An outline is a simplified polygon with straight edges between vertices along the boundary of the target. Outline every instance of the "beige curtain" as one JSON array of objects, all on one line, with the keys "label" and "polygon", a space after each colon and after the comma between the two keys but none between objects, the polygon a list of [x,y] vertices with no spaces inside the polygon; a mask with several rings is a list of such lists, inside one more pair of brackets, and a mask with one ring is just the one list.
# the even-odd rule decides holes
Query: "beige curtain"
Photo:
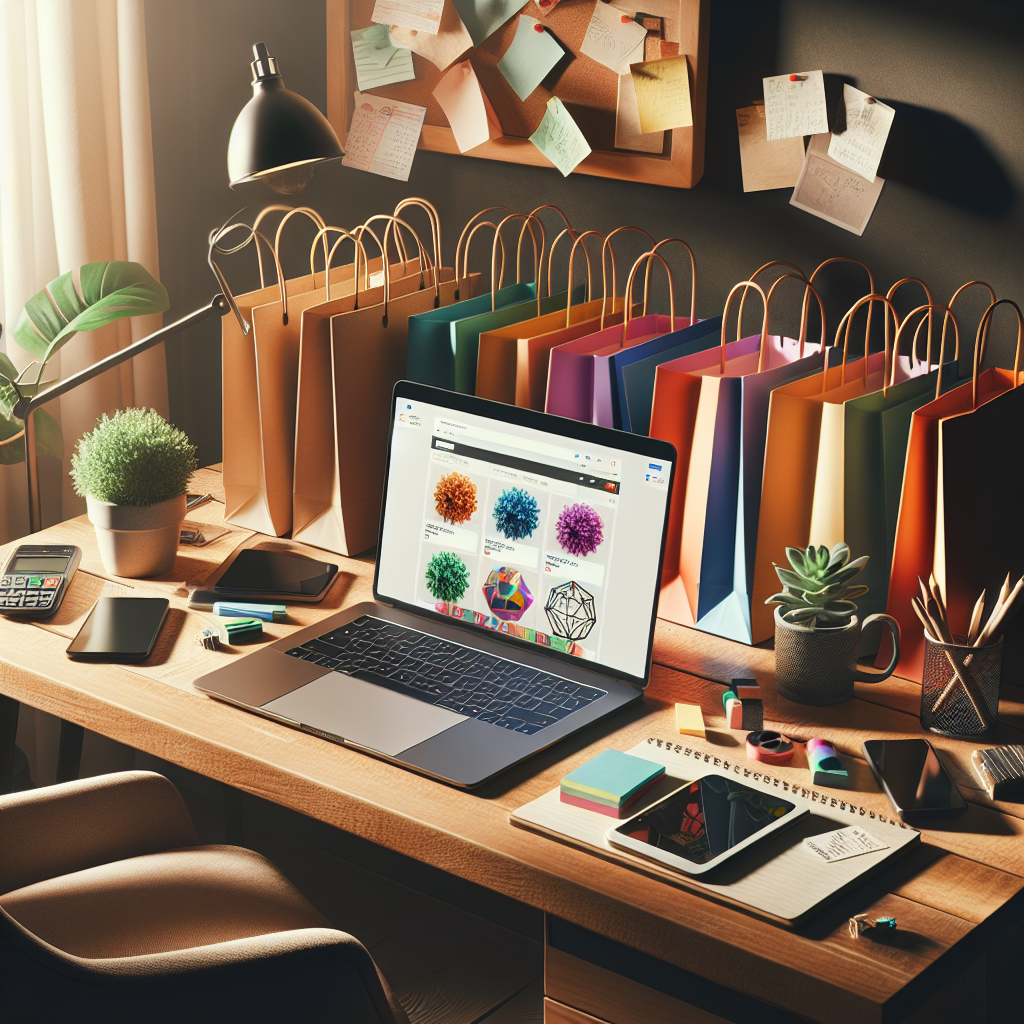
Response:
[{"label": "beige curtain", "polygon": [[[88,263],[112,259],[137,261],[159,279],[154,180],[143,0],[0,0],[0,310],[7,353],[19,370],[30,361],[11,336],[26,299],[59,274]],[[103,412],[134,405],[152,407],[167,415],[167,382],[163,346],[157,347],[47,407],[61,424],[64,441],[63,467],[50,466],[44,485],[44,523],[57,521],[84,512],[84,502],[74,495],[67,470],[75,442]],[[161,316],[122,320],[99,331],[76,335],[47,368],[46,381],[68,376],[160,327]],[[28,532],[23,466],[0,467],[0,543]]]}]

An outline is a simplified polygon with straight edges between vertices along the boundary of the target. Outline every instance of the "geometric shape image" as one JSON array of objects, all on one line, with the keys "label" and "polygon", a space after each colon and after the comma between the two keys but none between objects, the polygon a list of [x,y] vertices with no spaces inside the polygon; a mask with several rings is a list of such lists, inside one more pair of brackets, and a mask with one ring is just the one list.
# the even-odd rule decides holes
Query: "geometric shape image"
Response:
[{"label": "geometric shape image", "polygon": [[577,557],[583,557],[596,551],[603,540],[603,522],[593,507],[584,503],[577,503],[565,507],[557,519],[556,528],[557,539],[564,550]]},{"label": "geometric shape image", "polygon": [[470,478],[457,472],[452,472],[440,478],[434,490],[435,509],[438,515],[446,522],[458,524],[468,521],[477,509],[477,488]]},{"label": "geometric shape image", "polygon": [[545,607],[545,612],[554,635],[576,641],[586,639],[596,623],[596,616],[593,596],[576,582],[572,581],[552,588],[549,593]]},{"label": "geometric shape image", "polygon": [[450,552],[442,551],[432,554],[428,562],[425,575],[427,589],[436,600],[451,603],[459,601],[467,590],[470,578],[469,570],[463,560],[457,555]]},{"label": "geometric shape image", "polygon": [[513,486],[502,491],[493,508],[493,514],[497,529],[506,539],[515,541],[529,538],[538,525],[539,519],[539,507],[535,498],[526,490]]},{"label": "geometric shape image", "polygon": [[525,581],[519,571],[508,567],[499,567],[491,570],[483,587],[485,599],[491,611],[497,618],[507,621],[517,621],[533,603],[533,597]]}]

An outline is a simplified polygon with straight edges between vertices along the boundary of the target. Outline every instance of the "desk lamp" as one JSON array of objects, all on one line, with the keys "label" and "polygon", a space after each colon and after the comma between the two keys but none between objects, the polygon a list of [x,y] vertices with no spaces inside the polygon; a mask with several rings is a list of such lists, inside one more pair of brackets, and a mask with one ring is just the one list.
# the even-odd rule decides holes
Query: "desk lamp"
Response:
[{"label": "desk lamp", "polygon": [[[253,46],[253,95],[236,119],[229,139],[227,161],[230,188],[251,180],[261,180],[273,190],[291,195],[301,190],[311,179],[315,163],[340,158],[344,152],[330,123],[311,102],[286,88],[275,58],[271,57],[264,42]],[[12,413],[24,423],[26,466],[29,501],[30,533],[42,529],[34,418],[33,411],[214,314],[224,315],[232,307],[222,293],[217,293],[211,301],[186,316],[31,397],[19,394]],[[248,334],[249,324],[239,315],[243,331]]]}]

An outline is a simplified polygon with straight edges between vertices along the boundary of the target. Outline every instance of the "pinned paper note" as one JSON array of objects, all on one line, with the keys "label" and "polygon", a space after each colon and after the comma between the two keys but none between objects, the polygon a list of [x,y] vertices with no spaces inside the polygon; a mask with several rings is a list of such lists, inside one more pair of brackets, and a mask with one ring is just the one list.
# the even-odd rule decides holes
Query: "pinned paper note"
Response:
[{"label": "pinned paper note", "polygon": [[559,0],[536,0],[536,3],[541,12],[545,14],[555,8],[559,2]]},{"label": "pinned paper note", "polygon": [[647,34],[646,29],[634,21],[627,13],[598,0],[595,7],[581,47],[582,53],[618,74],[628,73],[630,64],[643,60],[644,41]]},{"label": "pinned paper note", "polygon": [[828,131],[823,75],[821,70],[763,78],[768,141],[824,133]]},{"label": "pinned paper note", "polygon": [[526,0],[453,0],[454,5],[464,24],[475,46],[478,46],[506,22],[524,6]]},{"label": "pinned paper note", "polygon": [[464,153],[491,139],[501,137],[502,129],[493,109],[468,59],[454,66],[443,76],[433,92],[449,123],[460,151]]},{"label": "pinned paper note", "polygon": [[376,0],[371,18],[373,22],[390,26],[396,25],[436,35],[440,24],[444,0]]},{"label": "pinned paper note", "polygon": [[664,149],[664,132],[645,134],[641,131],[637,102],[632,75],[628,73],[619,76],[616,115],[614,144],[616,148],[648,153],[662,153]]},{"label": "pinned paper note", "polygon": [[789,204],[861,236],[873,212],[884,181],[878,176],[871,183],[858,174],[837,163],[828,156],[829,137],[827,133],[812,137],[796,187]]},{"label": "pinned paper note", "polygon": [[563,104],[556,96],[547,101],[545,114],[538,128],[530,137],[530,141],[566,176],[583,160],[591,153],[591,149],[580,129]]},{"label": "pinned paper note", "polygon": [[446,69],[474,45],[451,0],[445,0],[439,28],[436,34],[421,32],[400,26],[392,26],[390,36],[397,45],[405,47],[429,60],[442,70]]},{"label": "pinned paper note", "polygon": [[422,107],[366,93],[356,92],[354,109],[347,139],[343,165],[404,181],[408,180],[426,109]]},{"label": "pinned paper note", "polygon": [[765,108],[761,103],[736,110],[743,184],[743,191],[748,192],[781,188],[792,188],[799,178],[804,159],[804,145],[802,136],[768,142],[766,132]]},{"label": "pinned paper note", "polygon": [[538,20],[524,15],[520,15],[515,36],[508,49],[498,64],[498,68],[521,101],[525,101],[565,55],[565,51],[551,34],[547,32]]},{"label": "pinned paper note", "polygon": [[844,102],[846,114],[846,128],[841,134],[833,133],[827,153],[834,161],[856,172],[870,181],[874,180],[895,114],[894,109],[848,84],[844,84]]},{"label": "pinned paper note", "polygon": [[641,131],[645,134],[667,130],[674,128],[692,126],[692,120],[687,59],[684,54],[667,60],[636,63],[631,66],[631,70],[637,102]]},{"label": "pinned paper note", "polygon": [[351,31],[351,36],[358,88],[363,91],[416,78],[410,50],[395,47],[390,42],[387,25],[373,25],[367,28]]},{"label": "pinned paper note", "polygon": [[805,848],[827,863],[837,862],[861,855],[889,849],[889,845],[859,826],[851,826],[823,834],[803,839],[803,844]]}]

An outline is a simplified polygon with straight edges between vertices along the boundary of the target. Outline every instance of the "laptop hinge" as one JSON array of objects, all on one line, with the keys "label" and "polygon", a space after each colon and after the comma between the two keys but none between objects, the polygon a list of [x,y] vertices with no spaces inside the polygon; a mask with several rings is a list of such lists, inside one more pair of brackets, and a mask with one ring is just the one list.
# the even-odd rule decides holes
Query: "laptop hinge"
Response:
[{"label": "laptop hinge", "polygon": [[345,743],[344,738],[331,733],[303,723],[300,726],[301,731],[311,734],[323,739],[342,745]]}]

